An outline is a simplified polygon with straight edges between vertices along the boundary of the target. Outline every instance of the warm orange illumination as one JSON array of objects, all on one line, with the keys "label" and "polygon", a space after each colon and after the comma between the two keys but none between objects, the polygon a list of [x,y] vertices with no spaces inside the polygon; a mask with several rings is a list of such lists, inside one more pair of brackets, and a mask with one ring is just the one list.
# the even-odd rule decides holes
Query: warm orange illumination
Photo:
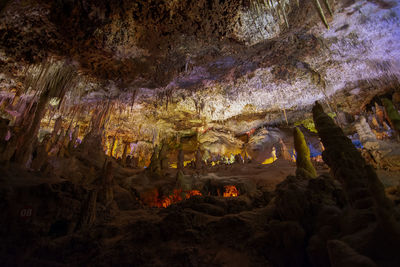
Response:
[{"label": "warm orange illumination", "polygon": [[225,192],[224,190],[223,196],[226,197],[236,197],[240,194],[239,193],[237,189],[234,185],[226,185],[228,186],[224,186]]},{"label": "warm orange illumination", "polygon": [[172,204],[182,201],[182,200],[191,198],[193,196],[200,196],[202,195],[200,191],[199,190],[195,190],[183,191],[180,189],[174,189],[173,193],[170,196],[162,197],[160,199],[157,189],[154,189],[142,195],[142,202],[151,207],[165,208],[171,205]]},{"label": "warm orange illumination", "polygon": [[184,191],[186,192],[186,199],[188,199],[193,196],[200,196],[202,195],[200,191],[198,190],[192,190],[188,191]]}]

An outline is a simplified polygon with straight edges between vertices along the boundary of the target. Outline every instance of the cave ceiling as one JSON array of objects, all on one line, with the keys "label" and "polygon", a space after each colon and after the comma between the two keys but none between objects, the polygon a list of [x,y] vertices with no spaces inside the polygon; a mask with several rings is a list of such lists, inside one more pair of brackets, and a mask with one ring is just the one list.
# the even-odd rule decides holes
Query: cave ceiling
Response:
[{"label": "cave ceiling", "polygon": [[210,129],[238,136],[264,124],[291,123],[308,114],[310,105],[318,100],[332,108],[356,114],[367,99],[397,83],[400,72],[400,34],[398,1],[329,1],[332,14],[320,0],[323,18],[311,0],[252,1],[248,0],[155,0],[151,1],[107,0],[22,0],[17,1],[3,1],[0,17],[0,87],[2,95],[12,94],[19,90],[26,92],[24,77],[31,68],[47,61],[65,61],[75,66],[78,72],[77,82],[66,93],[58,112],[66,118],[73,116],[77,106],[86,111],[76,116],[84,122],[94,109],[111,106],[111,114],[107,127],[108,135],[119,134],[132,141],[140,139],[151,140],[155,130],[168,135],[202,133]]}]

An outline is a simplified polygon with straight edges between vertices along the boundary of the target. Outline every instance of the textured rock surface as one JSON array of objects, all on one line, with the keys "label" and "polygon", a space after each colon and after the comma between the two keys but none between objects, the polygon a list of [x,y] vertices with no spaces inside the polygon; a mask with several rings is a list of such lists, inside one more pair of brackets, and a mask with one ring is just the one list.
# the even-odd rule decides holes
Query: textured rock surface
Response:
[{"label": "textured rock surface", "polygon": [[[399,25],[400,5],[395,1],[328,1],[300,1],[216,0],[182,1],[8,0],[0,5],[0,210],[4,213],[0,220],[0,260],[4,265],[79,266],[135,265],[148,266],[400,266],[399,193],[399,175],[394,170],[400,166],[393,116],[385,116],[399,108]],[[329,115],[317,104],[311,112],[311,104],[320,99]],[[385,98],[392,99],[393,104],[384,111]],[[379,177],[362,155],[378,169]],[[322,4],[318,13],[313,4]],[[296,169],[294,147],[298,153]],[[298,127],[293,138],[293,125]]]},{"label": "textured rock surface", "polygon": [[[111,1],[62,1],[48,4],[44,1],[25,0],[23,5],[11,0],[1,15],[0,44],[3,65],[0,84],[1,94],[10,96],[9,89],[20,88],[25,66],[53,55],[70,58],[81,72],[79,86],[67,94],[66,106],[88,103],[118,102],[111,118],[112,123],[106,124],[107,136],[114,136],[116,132],[125,141],[152,140],[154,131],[173,136],[182,130],[189,131],[200,127],[207,129],[224,122],[223,127],[236,133],[252,130],[255,125],[284,121],[282,109],[287,109],[289,121],[296,121],[296,112],[302,114],[316,100],[323,99],[334,109],[339,108],[351,113],[357,112],[376,94],[392,90],[391,84],[396,85],[399,67],[398,26],[399,8],[394,1],[381,4],[370,1],[337,1],[331,4],[335,15],[326,17],[331,28],[325,30],[311,1],[301,1],[301,7],[297,9],[295,1],[279,1],[287,8],[290,30],[285,29],[283,17],[277,17],[274,9],[257,10],[246,1],[198,1],[194,3],[186,1],[163,1],[154,6],[146,1],[115,3]],[[240,131],[236,130],[233,118],[241,123]]]}]

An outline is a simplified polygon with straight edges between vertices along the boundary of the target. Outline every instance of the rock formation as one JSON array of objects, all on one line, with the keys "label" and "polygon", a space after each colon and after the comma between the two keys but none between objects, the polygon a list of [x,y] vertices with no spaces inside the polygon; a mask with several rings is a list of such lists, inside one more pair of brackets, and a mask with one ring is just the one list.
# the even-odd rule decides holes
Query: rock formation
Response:
[{"label": "rock formation", "polygon": [[393,104],[389,99],[385,98],[383,98],[382,101],[385,107],[386,115],[386,116],[392,127],[392,128],[396,130],[399,135],[400,131],[400,115],[393,105]]},{"label": "rock formation", "polygon": [[[395,1],[381,0],[377,1],[211,0],[150,1],[74,0],[10,0],[0,2],[0,211],[0,263],[5,266],[374,266],[400,266],[400,214],[400,189],[399,98],[400,5]],[[331,111],[326,112],[315,101],[322,103]]]},{"label": "rock formation", "polygon": [[184,168],[184,154],[182,149],[179,149],[177,159],[177,166],[178,170],[183,170]]},{"label": "rock formation", "polygon": [[294,128],[294,143],[296,151],[296,156],[297,154],[296,161],[297,169],[296,171],[298,175],[305,175],[305,177],[315,178],[317,175],[316,171],[310,159],[310,151],[308,147],[303,134],[298,127]]},{"label": "rock formation", "polygon": [[160,154],[160,150],[158,146],[156,145],[154,148],[154,149],[153,153],[151,157],[149,166],[147,168],[149,171],[150,175],[160,178],[162,175],[162,170],[160,158],[159,159]]},{"label": "rock formation", "polygon": [[[320,104],[316,103],[313,109],[313,116],[318,133],[324,145],[323,159],[330,167],[335,178],[341,182],[349,204],[346,217],[351,224],[348,225],[342,230],[344,235],[341,239],[351,246],[354,249],[363,255],[368,255],[374,260],[379,260],[379,255],[386,255],[387,258],[392,258],[393,262],[399,261],[397,253],[392,249],[400,244],[400,225],[395,218],[393,204],[386,198],[383,186],[372,167],[366,164],[360,153],[353,145],[350,139],[345,136],[342,131],[329,116],[325,114]],[[358,241],[362,239],[362,244]]]}]

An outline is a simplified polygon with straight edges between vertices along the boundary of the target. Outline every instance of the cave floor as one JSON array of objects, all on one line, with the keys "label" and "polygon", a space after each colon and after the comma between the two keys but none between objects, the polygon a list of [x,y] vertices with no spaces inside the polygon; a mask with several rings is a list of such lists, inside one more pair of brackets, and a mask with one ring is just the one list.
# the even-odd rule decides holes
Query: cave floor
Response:
[{"label": "cave floor", "polygon": [[[255,184],[259,194],[250,197],[246,195],[230,198],[211,196],[193,197],[165,208],[148,207],[129,197],[129,193],[124,182],[130,174],[132,184],[142,175],[143,171],[121,168],[115,170],[114,201],[109,207],[97,205],[96,222],[91,228],[75,230],[74,217],[79,211],[79,201],[83,201],[87,192],[82,185],[73,184],[64,179],[47,177],[39,173],[22,170],[15,166],[2,171],[3,175],[0,181],[0,188],[4,200],[1,234],[5,237],[0,249],[0,257],[5,265],[78,266],[106,266],[113,265],[148,266],[277,266],[265,258],[274,258],[270,253],[275,253],[278,258],[285,257],[285,251],[268,251],[271,240],[271,229],[273,222],[266,223],[266,218],[272,217],[273,190],[288,176],[295,173],[296,168],[295,163],[279,160],[270,165],[250,164],[226,166],[215,166],[196,175],[222,181],[238,178],[251,181]],[[379,170],[378,173],[385,186],[391,186],[400,182],[400,173]],[[22,218],[20,212],[23,207],[33,207],[33,215],[29,218]],[[170,183],[175,182],[176,169],[169,169],[165,179]],[[304,260],[305,251],[297,251],[292,263]],[[330,172],[326,165],[322,164],[316,167],[320,174]],[[196,174],[196,170],[184,169],[187,176]],[[291,233],[286,237],[291,238]]]}]

